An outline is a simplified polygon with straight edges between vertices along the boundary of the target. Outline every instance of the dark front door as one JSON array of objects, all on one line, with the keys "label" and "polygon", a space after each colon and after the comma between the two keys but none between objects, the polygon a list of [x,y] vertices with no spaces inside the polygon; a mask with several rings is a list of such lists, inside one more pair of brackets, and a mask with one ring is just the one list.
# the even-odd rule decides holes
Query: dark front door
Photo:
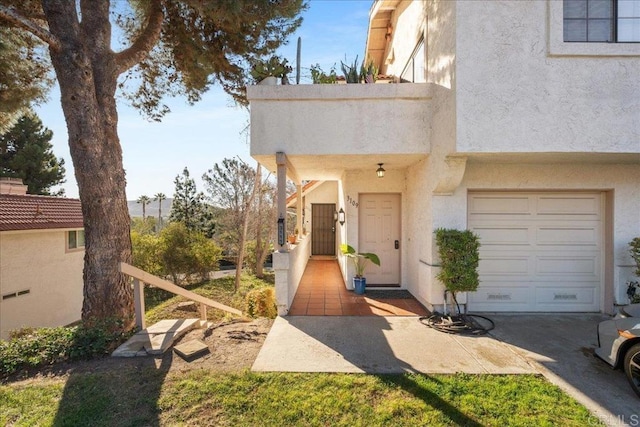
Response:
[{"label": "dark front door", "polygon": [[326,255],[335,256],[335,223],[334,218],[335,208],[335,204],[312,204],[312,255]]}]

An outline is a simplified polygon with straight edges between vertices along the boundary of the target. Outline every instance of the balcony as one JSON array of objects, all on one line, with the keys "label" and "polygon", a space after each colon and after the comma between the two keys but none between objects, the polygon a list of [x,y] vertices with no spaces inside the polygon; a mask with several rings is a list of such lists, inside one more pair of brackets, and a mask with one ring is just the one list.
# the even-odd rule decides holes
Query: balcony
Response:
[{"label": "balcony", "polygon": [[431,84],[384,84],[363,84],[252,86],[247,88],[251,112],[251,155],[271,170],[276,170],[276,152],[283,152],[303,179],[334,180],[340,178],[344,170],[366,168],[381,162],[401,169],[427,156],[431,148],[430,135],[433,88]]}]

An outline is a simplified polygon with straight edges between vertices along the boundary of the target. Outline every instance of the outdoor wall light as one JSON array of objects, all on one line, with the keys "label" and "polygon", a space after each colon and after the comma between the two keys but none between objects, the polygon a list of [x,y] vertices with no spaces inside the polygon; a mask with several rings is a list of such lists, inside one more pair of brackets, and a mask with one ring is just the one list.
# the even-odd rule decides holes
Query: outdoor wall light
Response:
[{"label": "outdoor wall light", "polygon": [[342,226],[345,222],[345,213],[343,209],[341,207],[338,213],[338,220]]},{"label": "outdoor wall light", "polygon": [[383,163],[378,163],[379,168],[376,171],[377,177],[379,178],[383,178],[385,174],[385,169],[381,166],[383,166]]}]

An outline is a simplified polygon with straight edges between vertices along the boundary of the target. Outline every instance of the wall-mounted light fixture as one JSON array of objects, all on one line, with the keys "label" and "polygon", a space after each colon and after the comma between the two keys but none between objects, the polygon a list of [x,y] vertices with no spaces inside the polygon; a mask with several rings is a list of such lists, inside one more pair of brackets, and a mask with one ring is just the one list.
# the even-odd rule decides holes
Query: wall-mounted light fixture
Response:
[{"label": "wall-mounted light fixture", "polygon": [[376,171],[377,177],[379,178],[383,178],[385,174],[385,169],[381,166],[383,166],[383,163],[378,163],[379,168]]},{"label": "wall-mounted light fixture", "polygon": [[343,209],[344,208],[340,208],[339,212],[338,213],[338,220],[340,223],[340,225],[344,225],[345,221],[345,213]]}]

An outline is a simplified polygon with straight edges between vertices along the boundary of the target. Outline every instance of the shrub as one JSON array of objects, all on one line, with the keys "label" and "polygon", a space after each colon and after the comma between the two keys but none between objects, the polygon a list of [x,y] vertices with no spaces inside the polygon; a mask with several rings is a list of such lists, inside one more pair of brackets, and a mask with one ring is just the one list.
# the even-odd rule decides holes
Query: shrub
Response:
[{"label": "shrub", "polygon": [[635,275],[640,277],[640,237],[636,237],[629,243],[631,256],[636,264],[636,268]]},{"label": "shrub", "polygon": [[259,317],[275,318],[277,315],[277,308],[275,298],[275,291],[273,287],[262,287],[264,288],[255,289],[248,292],[245,298],[245,313],[252,318]]},{"label": "shrub", "polygon": [[110,320],[91,326],[82,326],[47,328],[26,328],[13,332],[9,340],[0,342],[0,378],[16,372],[21,369],[43,366],[70,360],[86,359],[109,354],[128,337],[118,331],[117,320]]},{"label": "shrub", "polygon": [[479,284],[479,279],[477,270],[479,262],[479,239],[474,233],[468,230],[463,231],[452,229],[444,229],[440,228],[436,230],[436,240],[438,247],[438,252],[441,262],[441,270],[436,277],[442,281],[446,288],[453,293],[469,291],[475,291]]},{"label": "shrub", "polygon": [[161,259],[166,273],[172,276],[174,283],[178,284],[183,275],[187,278],[193,275],[197,275],[204,280],[209,272],[218,269],[218,264],[221,254],[221,249],[212,241],[206,238],[206,236],[200,232],[188,230],[184,224],[177,222],[170,224],[160,232],[160,237],[162,242]]},{"label": "shrub", "polygon": [[137,231],[132,231],[131,234],[133,253],[133,265],[151,274],[158,276],[162,276],[166,273],[161,261],[162,242],[158,236],[151,234],[143,234]]}]

